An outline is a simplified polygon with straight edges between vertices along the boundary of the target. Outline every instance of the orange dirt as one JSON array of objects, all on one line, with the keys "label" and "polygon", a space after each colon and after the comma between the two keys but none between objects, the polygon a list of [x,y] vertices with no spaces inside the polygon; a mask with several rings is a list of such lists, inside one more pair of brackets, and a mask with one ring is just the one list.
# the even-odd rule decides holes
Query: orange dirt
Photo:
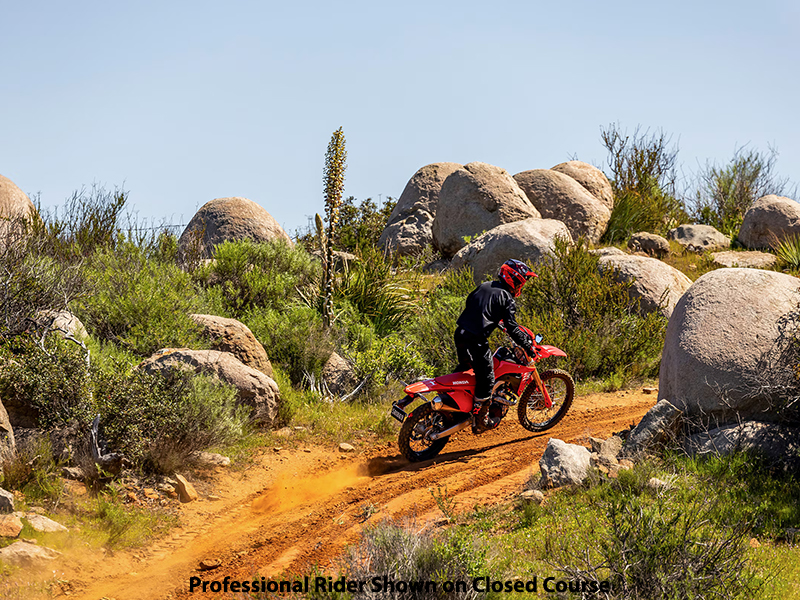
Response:
[{"label": "orange dirt", "polygon": [[[133,600],[222,598],[234,595],[188,593],[189,578],[195,575],[206,580],[250,580],[284,573],[309,574],[315,564],[324,570],[331,567],[349,542],[355,542],[365,522],[413,513],[426,517],[440,516],[430,491],[439,487],[455,499],[456,510],[505,501],[515,495],[538,467],[538,462],[550,436],[569,442],[586,443],[588,436],[606,437],[635,423],[656,402],[656,396],[631,391],[577,397],[569,413],[559,425],[545,433],[531,434],[520,426],[512,409],[498,429],[476,436],[467,430],[455,435],[435,460],[411,465],[400,456],[395,444],[364,448],[354,455],[344,455],[331,448],[312,447],[276,453],[269,451],[241,475],[218,468],[213,484],[218,500],[202,500],[181,507],[181,528],[149,548],[103,556],[65,556],[57,566],[60,579],[72,582],[70,598],[93,600]],[[222,566],[210,571],[199,572],[200,561],[217,558]]]}]

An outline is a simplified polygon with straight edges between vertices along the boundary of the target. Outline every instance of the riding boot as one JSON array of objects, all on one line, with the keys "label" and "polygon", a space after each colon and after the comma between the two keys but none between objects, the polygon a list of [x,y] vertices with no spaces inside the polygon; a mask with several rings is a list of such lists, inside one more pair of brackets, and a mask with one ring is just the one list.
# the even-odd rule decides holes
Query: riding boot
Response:
[{"label": "riding boot", "polygon": [[485,398],[475,398],[473,403],[474,425],[475,433],[481,433],[489,428],[488,415],[491,402],[491,397]]}]

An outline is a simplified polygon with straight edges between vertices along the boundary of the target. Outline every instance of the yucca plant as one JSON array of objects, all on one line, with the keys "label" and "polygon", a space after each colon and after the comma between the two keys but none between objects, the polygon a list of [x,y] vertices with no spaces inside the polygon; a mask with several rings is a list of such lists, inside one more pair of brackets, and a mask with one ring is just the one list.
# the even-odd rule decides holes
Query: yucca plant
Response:
[{"label": "yucca plant", "polygon": [[324,261],[324,271],[322,283],[323,301],[322,310],[324,328],[329,328],[331,324],[333,315],[333,249],[332,245],[341,205],[344,187],[344,175],[346,168],[346,159],[345,140],[342,128],[341,127],[333,133],[327,149],[324,173],[326,215],[328,223],[328,230],[325,242]]},{"label": "yucca plant", "polygon": [[796,271],[800,270],[800,235],[795,234],[787,237],[773,245],[774,250],[779,259],[792,271]]}]

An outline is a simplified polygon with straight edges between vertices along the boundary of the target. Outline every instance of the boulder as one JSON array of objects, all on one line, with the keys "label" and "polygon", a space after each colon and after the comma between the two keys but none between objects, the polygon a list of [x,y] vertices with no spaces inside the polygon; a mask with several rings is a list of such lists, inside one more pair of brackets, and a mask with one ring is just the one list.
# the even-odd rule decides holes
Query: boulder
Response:
[{"label": "boulder", "polygon": [[776,255],[764,252],[756,251],[725,251],[711,254],[712,262],[717,265],[725,267],[758,268],[770,269],[777,263],[778,259]]},{"label": "boulder", "polygon": [[208,468],[213,467],[229,467],[231,464],[231,460],[229,457],[216,453],[201,451],[196,451],[189,456],[189,461],[195,466]]},{"label": "boulder", "polygon": [[628,254],[622,250],[618,248],[614,247],[602,247],[604,248],[593,249],[589,250],[590,253],[600,257],[609,256],[627,256]]},{"label": "boulder", "polygon": [[358,382],[352,366],[349,362],[337,353],[333,352],[323,368],[322,377],[329,391],[336,396],[341,396],[347,394],[355,388]]},{"label": "boulder", "polygon": [[35,318],[37,325],[42,328],[49,327],[51,331],[58,333],[63,337],[71,336],[80,341],[86,340],[89,336],[82,322],[73,314],[69,311],[65,310],[47,310],[38,312]]},{"label": "boulder", "polygon": [[683,224],[669,231],[667,235],[668,239],[676,241],[688,251],[696,252],[713,251],[719,250],[730,247],[730,238],[725,235],[712,226],[708,225],[690,224]]},{"label": "boulder", "polygon": [[682,411],[666,400],[661,400],[647,412],[641,420],[628,436],[627,442],[623,453],[628,456],[634,456],[662,446],[670,441],[676,435],[681,424]]},{"label": "boulder", "polygon": [[614,206],[614,193],[611,184],[603,172],[599,169],[587,163],[581,161],[573,160],[553,166],[551,170],[559,172],[569,176],[580,184],[611,211]]},{"label": "boulder", "polygon": [[597,243],[605,232],[611,213],[610,209],[571,177],[560,172],[547,169],[535,169],[518,173],[514,178],[527,197],[540,213],[543,218],[560,220],[565,223],[573,238],[584,237],[592,243]]},{"label": "boulder", "polygon": [[273,368],[264,348],[247,326],[238,320],[218,316],[202,314],[191,314],[190,318],[202,327],[205,335],[213,339],[214,349],[233,354],[239,361],[248,366],[260,371],[270,377],[273,377]]},{"label": "boulder", "polygon": [[0,550],[0,561],[4,562],[10,565],[28,569],[43,567],[48,563],[61,555],[61,553],[45,547],[23,541],[18,541]]},{"label": "boulder", "polygon": [[0,537],[17,538],[23,529],[23,524],[17,514],[8,514],[6,515],[0,516]]},{"label": "boulder", "polygon": [[225,241],[233,241],[247,239],[257,242],[264,242],[277,239],[292,245],[290,237],[271,215],[261,206],[249,199],[238,197],[214,199],[201,207],[191,220],[182,234],[178,242],[179,255],[185,258],[190,256],[194,259],[212,258],[215,246]]},{"label": "boulder", "polygon": [[617,280],[632,283],[628,291],[632,300],[638,304],[642,313],[648,313],[660,311],[665,317],[669,318],[676,304],[685,291],[689,289],[692,283],[690,279],[680,271],[658,259],[636,255],[620,255],[612,254],[599,257],[599,268],[603,272],[613,269]]},{"label": "boulder", "polygon": [[4,462],[13,458],[16,452],[16,445],[13,428],[10,422],[9,416],[3,404],[2,400],[0,400],[0,472]]},{"label": "boulder", "polygon": [[540,216],[516,182],[504,169],[484,163],[472,162],[452,172],[444,181],[439,196],[439,202],[432,227],[433,245],[446,258],[452,257],[468,243],[467,238],[475,237],[502,224]]},{"label": "boulder", "polygon": [[476,283],[482,282],[486,275],[495,276],[500,266],[507,260],[514,258],[532,264],[538,262],[553,251],[555,238],[560,236],[572,243],[572,237],[563,222],[550,219],[529,218],[499,226],[473,240],[456,254],[448,268],[455,270],[466,267],[472,268]]},{"label": "boulder", "polygon": [[755,421],[745,421],[740,424],[733,424],[716,428],[689,436],[685,441],[685,449],[691,455],[729,455],[738,451],[756,451],[774,460],[784,461],[789,457],[797,457],[800,450],[800,430],[772,423]]},{"label": "boulder", "polygon": [[788,376],[792,386],[794,365],[784,365],[800,298],[797,278],[778,272],[739,268],[726,268],[712,271],[698,278],[677,304],[668,324],[660,368],[659,399],[667,399],[690,416],[725,424],[747,418],[769,421],[777,419],[786,400],[779,378]]},{"label": "boulder", "polygon": [[14,512],[14,498],[13,494],[1,488],[0,489],[0,514],[9,513]]},{"label": "boulder", "polygon": [[43,515],[32,512],[28,512],[26,513],[14,513],[19,517],[26,519],[34,531],[46,533],[68,532],[68,529],[59,523]]},{"label": "boulder", "polygon": [[791,236],[800,235],[800,203],[789,198],[775,195],[768,195],[758,199],[746,212],[737,239],[745,246],[752,249],[772,247],[785,238]]},{"label": "boulder", "polygon": [[277,383],[262,372],[245,365],[232,354],[213,350],[194,350],[184,349],[163,349],[141,363],[139,367],[150,373],[160,372],[166,373],[175,368],[184,368],[199,373],[215,375],[221,380],[237,389],[239,402],[253,409],[252,418],[261,425],[266,427],[271,426],[276,417],[281,400]]},{"label": "boulder", "polygon": [[419,169],[407,183],[379,239],[378,245],[399,256],[418,254],[433,242],[432,226],[437,210],[441,187],[447,177],[462,166],[456,163],[442,162],[427,165]]},{"label": "boulder", "polygon": [[627,247],[633,252],[640,252],[655,258],[661,259],[667,256],[670,251],[670,246],[668,241],[664,238],[658,235],[646,232],[640,232],[631,236],[628,242]]},{"label": "boulder", "polygon": [[557,487],[565,485],[580,485],[588,475],[590,464],[590,452],[586,447],[566,443],[560,439],[550,438],[543,455],[539,462],[541,473],[541,482],[544,487]]}]

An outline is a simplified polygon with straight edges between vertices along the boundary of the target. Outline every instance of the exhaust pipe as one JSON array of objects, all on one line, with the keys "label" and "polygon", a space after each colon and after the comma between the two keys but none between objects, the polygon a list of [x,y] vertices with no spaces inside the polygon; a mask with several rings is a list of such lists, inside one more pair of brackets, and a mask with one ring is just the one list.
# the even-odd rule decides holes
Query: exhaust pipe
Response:
[{"label": "exhaust pipe", "polygon": [[468,416],[465,420],[453,426],[440,432],[434,433],[429,436],[430,439],[434,441],[454,434],[470,426],[471,420]]}]

